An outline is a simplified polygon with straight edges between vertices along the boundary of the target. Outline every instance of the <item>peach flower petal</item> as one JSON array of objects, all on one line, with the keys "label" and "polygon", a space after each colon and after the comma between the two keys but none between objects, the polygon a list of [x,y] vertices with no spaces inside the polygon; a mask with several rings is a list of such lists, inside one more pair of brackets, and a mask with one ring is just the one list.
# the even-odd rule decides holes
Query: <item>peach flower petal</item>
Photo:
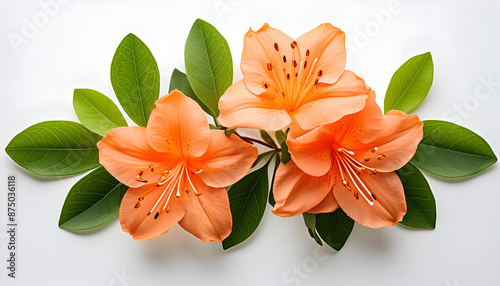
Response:
[{"label": "peach flower petal", "polygon": [[322,133],[334,136],[333,141],[337,142],[339,146],[346,147],[344,146],[361,145],[364,143],[372,141],[376,137],[378,136],[383,127],[383,115],[375,100],[375,94],[371,92],[367,100],[364,108],[360,111],[353,114],[346,115],[339,120],[331,124],[324,125],[319,128]]},{"label": "peach flower petal", "polygon": [[278,105],[278,101],[272,98],[268,101],[260,98],[255,95],[248,90],[243,80],[240,80],[232,85],[221,98],[219,102],[219,106],[221,113],[217,120],[224,126],[233,128],[237,127],[244,128],[252,128],[273,131],[284,128],[291,123],[290,117],[285,110]]},{"label": "peach flower petal", "polygon": [[97,145],[99,149],[99,161],[105,167],[108,172],[121,182],[130,187],[138,187],[144,185],[144,182],[140,182],[135,179],[139,173],[143,173],[141,177],[145,180],[150,181],[154,181],[159,178],[159,174],[154,174],[149,170],[152,167],[161,172],[170,169],[179,163],[180,158],[172,154],[162,153],[158,152],[149,146],[146,136],[146,128],[142,127],[120,127],[112,129],[108,132]]},{"label": "peach flower petal", "polygon": [[324,124],[335,122],[344,116],[358,112],[364,108],[367,98],[373,93],[365,84],[363,80],[350,71],[345,71],[335,84],[319,84],[316,90],[307,95],[296,105],[300,107],[293,113],[296,119],[301,128],[308,130],[312,129]]},{"label": "peach flower petal", "polygon": [[280,165],[277,171],[273,191],[276,203],[272,212],[276,215],[286,217],[298,215],[308,211],[319,204],[327,195],[331,188],[333,178],[330,173],[320,177],[314,177],[307,174],[302,171],[291,161],[289,163]]},{"label": "peach flower petal", "polygon": [[354,113],[360,111],[364,106],[367,95],[355,95],[357,96],[343,97],[331,97],[319,99],[302,105],[294,114],[299,126],[303,129],[310,130],[325,124],[331,123],[337,121],[345,115]]},{"label": "peach flower petal", "polygon": [[210,132],[206,115],[197,103],[177,90],[175,90],[156,101],[156,108],[152,111],[147,128],[147,138],[150,145],[159,152],[171,153],[180,156],[200,156],[207,150]]},{"label": "peach flower petal", "polygon": [[351,71],[345,70],[340,76],[338,80],[334,84],[319,83],[313,91],[303,96],[300,103],[305,103],[313,101],[324,98],[337,97],[348,97],[360,95],[369,95],[375,93],[365,84],[364,80]]},{"label": "peach flower petal", "polygon": [[231,233],[232,225],[232,220],[227,191],[225,188],[213,188],[206,185],[194,175],[192,178],[197,190],[202,192],[201,196],[190,195],[186,202],[186,213],[183,219],[179,221],[179,225],[186,230],[203,241],[211,241],[220,242],[226,238]]},{"label": "peach flower petal", "polygon": [[263,87],[263,82],[275,82],[281,87],[285,80],[284,74],[280,72],[276,73],[276,77],[272,77],[268,71],[268,63],[272,64],[274,70],[281,70],[283,65],[282,60],[282,55],[289,55],[293,52],[290,45],[294,40],[282,32],[271,27],[266,23],[256,32],[250,29],[246,34],[244,38],[244,43],[241,61],[241,70],[243,74],[246,85],[250,91],[256,94],[261,94],[267,90]]},{"label": "peach flower petal", "polygon": [[[166,186],[160,187],[155,187],[155,185],[145,185],[138,188],[130,188],[125,194],[122,200],[120,208],[120,223],[123,230],[131,235],[136,240],[149,240],[165,233],[174,225],[181,220],[185,213],[184,201],[184,197],[177,198],[172,195],[172,206],[169,213],[163,212],[155,218],[155,213],[147,215],[160,197]],[[148,191],[149,192],[140,203],[140,206],[136,208],[138,202],[138,198]],[[153,188],[155,190],[149,191]]]},{"label": "peach flower petal", "polygon": [[339,207],[338,203],[333,194],[333,190],[332,189],[327,195],[320,203],[311,209],[306,212],[313,214],[324,213],[329,213],[334,211],[338,209]]},{"label": "peach flower petal", "polygon": [[360,178],[366,186],[376,198],[371,206],[360,193],[358,199],[354,196],[354,191],[353,184],[351,184],[351,192],[341,184],[336,184],[333,189],[334,196],[345,213],[357,222],[367,227],[376,228],[387,226],[394,226],[397,222],[401,221],[407,210],[403,187],[399,178],[394,172],[387,173],[379,173],[375,175],[369,175],[361,172]]},{"label": "peach flower petal", "polygon": [[332,135],[321,132],[321,130],[317,128],[298,138],[290,138],[286,141],[294,163],[303,171],[309,175],[318,177],[326,174],[330,170],[332,162],[331,151],[332,147],[330,142]]},{"label": "peach flower petal", "polygon": [[200,173],[196,175],[209,186],[219,188],[234,184],[247,174],[258,155],[258,151],[256,147],[244,141],[237,136],[233,134],[228,138],[222,130],[212,130],[208,148],[203,156],[190,159],[190,166]]},{"label": "peach flower petal", "polygon": [[387,172],[396,170],[404,166],[413,156],[416,151],[417,147],[423,136],[423,124],[419,119],[417,115],[408,115],[397,113],[397,115],[384,115],[383,129],[379,135],[371,142],[363,146],[359,146],[352,149],[355,153],[357,158],[367,158],[371,159],[363,164],[369,167],[374,168],[382,172]]},{"label": "peach flower petal", "polygon": [[[322,70],[322,76],[319,81],[322,82],[332,84],[336,82],[344,71],[346,60],[345,37],[344,32],[328,23],[325,23],[299,37],[297,41],[301,50],[302,57],[301,58],[312,66],[315,59],[317,59],[317,62],[314,68],[317,71]],[[307,50],[309,50],[308,56],[306,56]]]}]

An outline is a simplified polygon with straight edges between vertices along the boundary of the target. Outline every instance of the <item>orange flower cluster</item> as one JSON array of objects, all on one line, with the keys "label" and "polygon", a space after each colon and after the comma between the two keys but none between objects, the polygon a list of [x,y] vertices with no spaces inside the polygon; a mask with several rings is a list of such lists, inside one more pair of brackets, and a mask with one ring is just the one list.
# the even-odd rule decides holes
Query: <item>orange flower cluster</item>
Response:
[{"label": "orange flower cluster", "polygon": [[[275,206],[272,213],[281,216],[295,216],[305,212],[314,213],[332,212],[340,207],[355,221],[369,227],[391,226],[404,218],[406,207],[403,186],[394,171],[405,165],[412,157],[422,136],[422,123],[416,115],[407,115],[398,111],[391,111],[384,115],[375,101],[375,93],[354,73],[345,69],[346,57],[344,33],[330,24],[323,24],[295,40],[266,24],[257,32],[250,30],[245,36],[241,67],[244,78],[232,85],[220,99],[218,123],[230,128],[253,128],[270,131],[290,129],[286,142],[293,160],[278,167],[274,187]],[[139,240],[151,239],[166,232],[176,223],[203,241],[222,241],[231,233],[232,222],[226,186],[233,184],[247,174],[257,157],[257,149],[234,134],[227,137],[222,130],[210,130],[206,116],[201,107],[177,90],[157,100],[147,127],[120,127],[109,131],[98,145],[100,152],[100,163],[118,180],[130,187],[123,199],[120,210],[120,222],[123,230]]]},{"label": "orange flower cluster", "polygon": [[407,115],[399,111],[390,111],[384,115],[375,101],[375,93],[353,72],[345,70],[346,56],[344,33],[330,24],[323,24],[295,40],[266,24],[256,32],[250,30],[245,37],[241,66],[244,79],[234,84],[222,97],[219,104],[221,112],[219,122],[225,126],[263,129],[273,131],[291,128],[286,141],[293,161],[279,166],[273,190],[276,203],[272,213],[281,216],[295,216],[305,212],[314,213],[332,212],[340,207],[356,222],[369,227],[392,226],[401,220],[406,212],[405,196],[402,184],[394,171],[404,166],[412,157],[423,135],[422,123],[416,115]]}]

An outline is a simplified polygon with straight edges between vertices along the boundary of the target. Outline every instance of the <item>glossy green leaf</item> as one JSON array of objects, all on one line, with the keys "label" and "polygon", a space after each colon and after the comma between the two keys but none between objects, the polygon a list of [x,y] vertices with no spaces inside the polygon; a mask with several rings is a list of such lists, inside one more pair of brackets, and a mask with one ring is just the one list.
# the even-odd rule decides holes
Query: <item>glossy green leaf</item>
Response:
[{"label": "glossy green leaf", "polygon": [[288,145],[287,147],[286,141],[283,141],[282,145],[281,146],[281,159],[283,164],[287,164],[291,159],[291,155],[288,150]]},{"label": "glossy green leaf", "polygon": [[201,101],[199,97],[195,93],[192,88],[190,84],[186,74],[182,72],[175,68],[172,74],[170,81],[169,92],[174,91],[172,90],[177,89],[185,95],[191,98],[196,101],[205,112],[215,118],[216,114]]},{"label": "glossy green leaf", "polygon": [[274,182],[276,177],[276,173],[281,161],[279,153],[276,153],[275,158],[275,164],[272,175],[273,174],[270,186],[269,196],[268,201],[270,205],[274,207],[275,203],[276,203],[274,197],[273,191],[274,187]]},{"label": "glossy green leaf", "polygon": [[275,135],[277,140],[280,146],[286,139],[286,135],[285,132],[281,131],[283,130],[279,130],[277,131],[276,131]]},{"label": "glossy green leaf", "polygon": [[427,180],[416,166],[409,162],[405,166],[398,170],[396,172],[400,179],[404,188],[406,202],[407,208],[407,212],[400,223],[411,228],[415,228],[434,229],[435,227],[437,214],[436,209],[436,205],[434,197]]},{"label": "glossy green leaf", "polygon": [[286,143],[286,138],[289,131],[289,129],[287,129],[285,133],[285,141],[284,139],[281,143],[281,161],[283,164],[287,164],[291,159],[291,155],[289,152],[288,147]]},{"label": "glossy green leaf", "polygon": [[99,166],[99,161],[97,143],[102,137],[90,131],[80,124],[75,122],[67,121],[45,121],[29,127],[14,137],[5,149],[8,155],[19,165],[36,174],[44,176],[61,176],[79,174],[95,168]]},{"label": "glossy green leaf", "polygon": [[487,142],[480,136],[468,129],[450,122],[434,120],[428,120],[423,122],[423,137],[411,162],[421,169],[443,177],[455,178],[473,175],[486,169],[497,161],[495,154]]},{"label": "glossy green leaf", "polygon": [[269,162],[261,168],[249,174],[233,185],[231,187],[228,192],[233,223],[231,234],[222,242],[223,249],[227,249],[236,245],[247,239],[257,228],[262,218],[266,207],[268,190],[268,170]]},{"label": "glossy green leaf", "polygon": [[308,230],[309,234],[319,245],[323,245],[323,244],[316,230],[316,215],[314,214],[307,213],[303,213],[303,216],[304,222]]},{"label": "glossy green leaf", "polygon": [[113,58],[111,66],[111,83],[118,99],[121,105],[125,111],[134,122],[140,126],[146,127],[151,112],[155,106],[155,101],[159,98],[160,82],[160,77],[158,67],[156,61],[148,47],[137,37],[132,34],[128,34],[122,41],[118,47]]},{"label": "glossy green leaf", "polygon": [[385,112],[393,109],[402,111],[408,114],[410,112],[414,109],[424,100],[428,93],[433,81],[434,68],[431,53],[429,52],[413,57],[407,61],[394,73],[387,90],[384,103],[384,108]]},{"label": "glossy green leaf", "polygon": [[128,187],[118,181],[101,166],[84,177],[80,180],[72,187],[67,196],[62,209],[59,222],[59,227],[71,231],[81,231],[95,228],[104,224],[112,220],[118,215],[121,201]]},{"label": "glossy green leaf", "polygon": [[212,111],[208,114],[219,116],[218,102],[220,98],[227,89],[232,84],[233,76],[233,68],[232,59],[228,43],[214,26],[198,18],[193,25],[186,41],[185,48],[185,61],[186,73],[192,88],[201,101]]},{"label": "glossy green leaf", "polygon": [[351,218],[347,216],[343,210],[339,208],[335,211],[331,213],[316,214],[316,228],[318,233],[323,241],[331,247],[338,251],[343,247],[353,229],[354,222]]},{"label": "glossy green leaf", "polygon": [[74,109],[77,116],[81,123],[89,130],[102,136],[104,136],[106,132],[114,128],[122,126],[127,126],[127,122],[114,102],[100,92],[89,89],[75,89],[74,93],[73,102]]},{"label": "glossy green leaf", "polygon": [[275,142],[272,138],[266,131],[262,130],[260,130],[260,134],[262,139],[267,143],[275,148],[277,148],[277,146]]}]

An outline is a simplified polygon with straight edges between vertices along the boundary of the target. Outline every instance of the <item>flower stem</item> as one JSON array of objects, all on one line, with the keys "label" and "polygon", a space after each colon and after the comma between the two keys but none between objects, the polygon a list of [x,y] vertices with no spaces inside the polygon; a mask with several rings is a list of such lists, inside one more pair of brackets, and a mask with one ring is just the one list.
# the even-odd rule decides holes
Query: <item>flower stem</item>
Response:
[{"label": "flower stem", "polygon": [[239,135],[238,135],[241,139],[249,143],[257,143],[274,150],[277,151],[281,151],[281,149],[271,145],[267,143],[257,139],[243,136]]}]

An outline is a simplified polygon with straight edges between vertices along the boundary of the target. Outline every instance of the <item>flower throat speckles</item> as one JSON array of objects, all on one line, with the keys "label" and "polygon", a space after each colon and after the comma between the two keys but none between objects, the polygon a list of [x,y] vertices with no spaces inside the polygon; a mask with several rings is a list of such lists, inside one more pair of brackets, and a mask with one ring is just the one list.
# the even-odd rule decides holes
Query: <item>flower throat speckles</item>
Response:
[{"label": "flower throat speckles", "polygon": [[[140,171],[135,178],[136,181],[148,184],[155,184],[140,196],[138,198],[134,205],[134,209],[138,209],[147,194],[160,188],[165,185],[161,195],[152,208],[148,213],[148,216],[156,211],[154,219],[158,218],[161,213],[169,213],[171,209],[171,202],[172,194],[176,191],[175,198],[181,198],[181,189],[182,187],[188,196],[193,191],[196,196],[203,195],[201,191],[196,189],[191,178],[191,173],[198,174],[204,170],[197,170],[191,171],[186,164],[185,160],[170,170],[162,172],[156,172],[152,166],[149,167],[150,172],[156,174],[160,175],[160,178],[155,181],[150,182],[142,178],[144,171]],[[188,186],[186,183],[186,177],[189,184]],[[163,208],[159,208],[163,205]]]},{"label": "flower throat speckles", "polygon": [[[281,101],[292,111],[300,106],[306,94],[310,93],[313,88],[319,84],[319,80],[324,75],[322,70],[315,72],[315,67],[319,58],[309,59],[310,53],[308,48],[305,53],[305,59],[301,61],[301,55],[299,47],[296,41],[289,43],[292,50],[291,55],[281,54],[279,44],[275,42],[273,45],[275,52],[279,54],[279,61],[273,63],[269,61],[266,66],[267,71],[271,78],[272,82],[263,81],[262,85],[267,92],[272,98]],[[312,65],[309,64],[312,59]]]}]

